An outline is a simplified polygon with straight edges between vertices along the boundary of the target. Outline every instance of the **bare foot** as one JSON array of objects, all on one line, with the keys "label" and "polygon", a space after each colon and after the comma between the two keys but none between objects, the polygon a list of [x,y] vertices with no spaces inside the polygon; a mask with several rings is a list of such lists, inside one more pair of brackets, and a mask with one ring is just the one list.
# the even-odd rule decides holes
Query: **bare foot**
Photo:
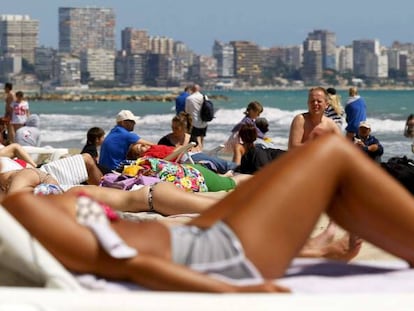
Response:
[{"label": "bare foot", "polygon": [[331,243],[335,237],[336,227],[337,229],[336,224],[332,221],[330,221],[327,227],[319,234],[309,239],[306,244],[306,247],[313,248],[321,248]]},{"label": "bare foot", "polygon": [[332,242],[321,249],[322,257],[324,258],[336,260],[349,261],[356,256],[359,252],[361,248],[362,244],[362,239],[356,236],[346,234],[340,239]]}]

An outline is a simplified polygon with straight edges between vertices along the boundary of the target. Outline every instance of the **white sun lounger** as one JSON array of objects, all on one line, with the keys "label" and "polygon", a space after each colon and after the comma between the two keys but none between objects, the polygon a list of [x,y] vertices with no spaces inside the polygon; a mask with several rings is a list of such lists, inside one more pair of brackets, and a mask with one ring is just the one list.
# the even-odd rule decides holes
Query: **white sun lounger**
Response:
[{"label": "white sun lounger", "polygon": [[38,162],[41,162],[47,160],[48,162],[57,160],[69,154],[69,150],[66,148],[55,148],[48,146],[43,147],[23,146],[25,150],[32,158],[37,164],[42,164]]},{"label": "white sun lounger", "polygon": [[7,285],[11,285],[11,278],[15,277],[17,281],[21,282],[20,286],[24,286],[24,280],[33,286],[35,285],[48,288],[59,288],[67,290],[74,290],[78,291],[83,290],[74,276],[70,273],[36,240],[28,234],[27,230],[16,221],[4,208],[0,206],[0,263],[2,278],[8,270]]},{"label": "white sun lounger", "polygon": [[[293,295],[254,294],[242,295],[226,294],[222,295],[160,292],[154,291],[130,291],[133,286],[126,284],[118,284],[115,292],[107,293],[115,288],[109,284],[108,288],[98,288],[101,292],[85,290],[79,283],[81,276],[75,277],[68,271],[19,224],[9,213],[0,206],[0,268],[14,271],[21,276],[38,284],[39,288],[31,287],[17,288],[10,284],[0,287],[0,310],[71,310],[83,308],[89,310],[157,310],[161,309],[176,310],[193,310],[196,305],[198,310],[268,310],[272,309],[293,310],[303,309],[328,310],[360,310],[364,309],[387,310],[412,310],[414,306],[414,270],[407,269],[403,262],[381,262],[353,264],[335,263],[319,260],[298,260],[289,268],[289,275],[279,280],[279,284],[288,286],[294,291]],[[98,283],[103,281],[97,278]]]}]

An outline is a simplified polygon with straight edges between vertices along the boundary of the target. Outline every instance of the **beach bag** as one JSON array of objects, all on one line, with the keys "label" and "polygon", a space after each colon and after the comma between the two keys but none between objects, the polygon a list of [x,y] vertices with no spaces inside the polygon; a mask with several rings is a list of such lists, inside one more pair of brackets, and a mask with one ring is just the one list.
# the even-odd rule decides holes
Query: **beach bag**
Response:
[{"label": "beach bag", "polygon": [[123,190],[129,190],[135,185],[150,185],[161,181],[158,177],[150,176],[138,175],[133,177],[122,174],[112,173],[108,173],[103,176],[99,185],[99,186],[113,188]]},{"label": "beach bag", "polygon": [[209,122],[213,120],[215,112],[214,107],[214,105],[210,100],[209,101],[203,93],[203,101],[200,112],[200,116],[201,120],[205,122]]},{"label": "beach bag", "polygon": [[381,165],[384,169],[400,182],[403,186],[413,194],[414,194],[414,160],[410,159],[405,156],[401,157],[394,157],[390,158],[387,162],[382,162]]}]

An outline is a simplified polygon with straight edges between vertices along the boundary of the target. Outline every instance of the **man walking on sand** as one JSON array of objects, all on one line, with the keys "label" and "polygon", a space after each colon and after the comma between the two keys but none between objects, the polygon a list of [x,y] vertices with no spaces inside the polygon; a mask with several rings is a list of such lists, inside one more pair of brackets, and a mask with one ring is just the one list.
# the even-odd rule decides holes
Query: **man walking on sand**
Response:
[{"label": "man walking on sand", "polygon": [[203,141],[207,131],[207,122],[201,121],[200,111],[204,100],[203,95],[200,91],[200,87],[198,84],[194,84],[191,89],[191,95],[186,98],[185,105],[185,112],[191,115],[193,122],[193,126],[192,128],[190,141],[196,142],[201,151],[203,147]]},{"label": "man walking on sand", "polygon": [[333,120],[325,116],[324,112],[328,105],[328,93],[323,87],[318,87],[310,89],[308,97],[308,111],[295,116],[291,124],[289,138],[288,149],[292,149],[300,146],[311,140],[315,139],[317,137],[327,133],[335,133],[341,135],[341,131]]}]

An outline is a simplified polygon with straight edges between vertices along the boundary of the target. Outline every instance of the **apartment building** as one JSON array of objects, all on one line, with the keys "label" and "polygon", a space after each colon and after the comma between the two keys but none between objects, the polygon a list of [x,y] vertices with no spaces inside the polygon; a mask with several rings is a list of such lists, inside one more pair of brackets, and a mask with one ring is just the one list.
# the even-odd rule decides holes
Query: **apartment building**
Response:
[{"label": "apartment building", "polygon": [[29,15],[0,15],[0,56],[19,56],[30,64],[34,64],[34,50],[38,44],[39,22],[36,20],[31,19]]}]

